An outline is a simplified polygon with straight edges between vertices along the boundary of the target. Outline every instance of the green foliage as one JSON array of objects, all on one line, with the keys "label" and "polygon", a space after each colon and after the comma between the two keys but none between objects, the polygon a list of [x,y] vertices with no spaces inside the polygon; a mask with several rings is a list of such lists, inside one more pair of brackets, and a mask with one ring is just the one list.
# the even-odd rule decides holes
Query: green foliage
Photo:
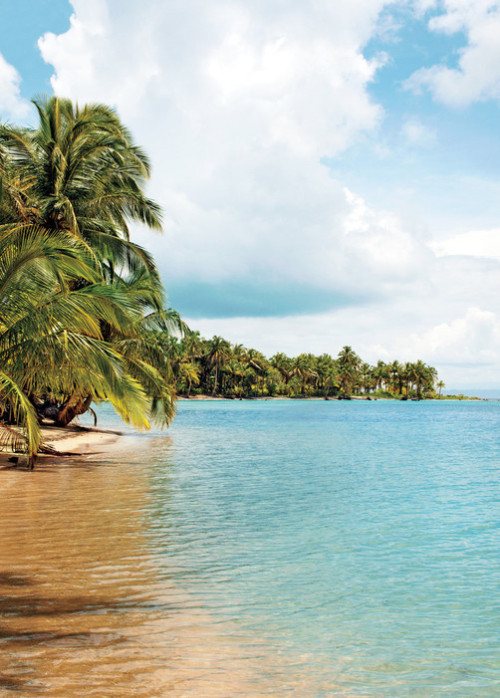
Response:
[{"label": "green foliage", "polygon": [[142,189],[149,174],[149,162],[111,108],[101,105],[75,106],[69,101],[57,98],[36,102],[40,123],[36,131],[0,125],[0,177],[2,184],[0,203],[0,392],[0,447],[26,452],[32,463],[40,447],[40,421],[48,416],[62,426],[89,409],[92,401],[109,401],[124,419],[139,428],[148,428],[152,420],[166,425],[174,414],[175,393],[172,370],[164,343],[173,331],[182,332],[184,326],[176,312],[164,309],[164,295],[156,266],[148,253],[129,239],[129,223],[135,221],[156,229],[161,227],[159,207],[145,196]]},{"label": "green foliage", "polygon": [[314,397],[349,397],[353,395],[406,399],[428,398],[434,395],[434,386],[437,376],[436,370],[422,362],[402,364],[395,362],[389,365],[379,361],[375,367],[363,362],[350,346],[343,347],[336,359],[326,353],[318,356],[304,353],[292,358],[280,352],[268,359],[254,349],[248,349],[239,344],[232,345],[221,337],[214,337],[208,340],[200,337],[199,333],[187,331],[182,339],[170,338],[168,349],[177,391],[184,395],[206,394],[237,398],[267,397],[278,396],[299,398]]}]

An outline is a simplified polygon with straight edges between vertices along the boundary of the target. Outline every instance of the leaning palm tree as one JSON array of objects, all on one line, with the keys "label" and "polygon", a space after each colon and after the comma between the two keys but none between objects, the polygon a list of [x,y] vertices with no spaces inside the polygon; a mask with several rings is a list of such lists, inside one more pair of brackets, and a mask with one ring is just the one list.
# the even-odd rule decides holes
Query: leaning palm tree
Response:
[{"label": "leaning palm tree", "polygon": [[163,309],[164,296],[156,266],[148,253],[129,239],[129,223],[136,221],[154,228],[160,228],[159,207],[142,193],[149,172],[149,162],[111,108],[100,105],[75,106],[68,100],[53,98],[35,102],[41,120],[37,130],[0,126],[0,273],[4,273],[0,302],[3,311],[0,330],[0,358],[4,374],[0,398],[4,421],[22,425],[17,437],[27,439],[29,454],[35,454],[40,436],[29,415],[45,416],[49,410],[56,423],[64,425],[89,408],[92,400],[110,400],[124,418],[146,427],[151,417],[167,423],[173,415],[175,398],[171,370],[164,351],[164,336],[173,330],[182,333],[184,327],[177,314]]},{"label": "leaning palm tree", "polygon": [[[36,228],[20,227],[0,227],[0,305],[2,312],[0,323],[0,364],[2,371],[0,382],[0,443],[26,452],[31,463],[38,450],[41,439],[36,406],[45,395],[59,396],[77,391],[90,397],[110,401],[124,419],[144,428],[148,426],[148,405],[146,392],[139,381],[128,371],[126,359],[108,342],[102,338],[102,324],[132,331],[133,317],[127,302],[102,281],[101,271],[87,245],[63,232],[47,234]],[[77,279],[84,279],[87,284],[78,288],[72,287]]]},{"label": "leaning palm tree", "polygon": [[136,222],[157,230],[161,229],[161,218],[159,206],[144,195],[143,189],[150,172],[149,161],[144,152],[134,144],[130,134],[113,110],[103,105],[86,105],[81,108],[64,99],[54,97],[34,102],[39,114],[39,127],[35,130],[17,128],[0,124],[0,176],[3,194],[0,210],[0,224],[33,224],[50,233],[63,230],[86,242],[92,250],[101,266],[105,279],[111,282],[129,273],[141,272],[148,275],[156,288],[155,306],[161,306],[164,300],[158,271],[149,253],[130,240],[129,224]]}]

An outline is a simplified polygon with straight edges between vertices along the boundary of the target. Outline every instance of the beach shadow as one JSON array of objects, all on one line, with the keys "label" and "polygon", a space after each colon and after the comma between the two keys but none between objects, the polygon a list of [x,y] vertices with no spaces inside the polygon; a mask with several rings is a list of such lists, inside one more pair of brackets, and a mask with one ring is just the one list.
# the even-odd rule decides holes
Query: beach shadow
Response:
[{"label": "beach shadow", "polygon": [[120,600],[107,598],[103,599],[93,597],[79,596],[62,598],[30,595],[28,596],[0,596],[0,620],[4,618],[21,617],[61,616],[90,614],[98,614],[104,612],[121,614],[126,610],[143,611],[155,611],[174,612],[184,607],[174,602],[151,602],[145,601],[141,602],[134,598]]},{"label": "beach shadow", "polygon": [[[126,642],[126,637],[118,629],[109,629],[107,620],[101,627],[89,628],[83,616],[102,616],[107,618],[109,613],[122,615],[127,607],[138,607],[130,600],[117,598],[113,596],[104,598],[82,595],[66,597],[44,596],[34,593],[37,582],[31,577],[4,571],[0,573],[0,694],[17,693],[21,695],[44,693],[48,688],[38,671],[38,657],[40,653],[49,652],[78,653],[85,650],[108,650]],[[24,621],[20,627],[18,621]],[[20,666],[22,671],[15,671]]]},{"label": "beach shadow", "polygon": [[0,618],[7,618],[15,616],[26,617],[32,617],[65,615],[74,615],[98,613],[105,611],[112,612],[121,612],[129,607],[140,608],[140,604],[133,601],[120,601],[113,599],[98,599],[81,596],[62,598],[31,595],[27,596],[4,596],[0,597]]},{"label": "beach shadow", "polygon": [[32,586],[36,583],[33,578],[27,576],[9,572],[4,572],[0,571],[0,587],[4,586],[13,587],[21,587]]},{"label": "beach shadow", "polygon": [[3,689],[15,692],[23,691],[27,691],[38,692],[38,689],[32,688],[30,689],[27,681],[23,681],[16,677],[10,677],[6,675],[0,675],[0,689]]},{"label": "beach shadow", "polygon": [[0,649],[4,643],[16,643],[16,646],[26,646],[31,647],[43,645],[51,645],[55,646],[80,648],[89,647],[97,647],[112,644],[116,644],[126,640],[123,636],[118,633],[106,632],[32,632],[8,631],[0,629]]}]

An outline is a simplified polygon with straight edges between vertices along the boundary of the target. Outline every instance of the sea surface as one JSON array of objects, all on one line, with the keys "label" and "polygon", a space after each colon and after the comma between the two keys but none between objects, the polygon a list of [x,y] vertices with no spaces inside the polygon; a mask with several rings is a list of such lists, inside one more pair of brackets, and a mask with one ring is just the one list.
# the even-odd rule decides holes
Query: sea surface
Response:
[{"label": "sea surface", "polygon": [[[164,433],[125,437],[105,454],[48,462],[33,472],[0,471],[2,534],[0,538],[0,695],[129,696],[500,696],[500,402],[452,402],[317,401],[181,401],[173,426]],[[118,424],[109,411],[100,410],[101,426]]]}]

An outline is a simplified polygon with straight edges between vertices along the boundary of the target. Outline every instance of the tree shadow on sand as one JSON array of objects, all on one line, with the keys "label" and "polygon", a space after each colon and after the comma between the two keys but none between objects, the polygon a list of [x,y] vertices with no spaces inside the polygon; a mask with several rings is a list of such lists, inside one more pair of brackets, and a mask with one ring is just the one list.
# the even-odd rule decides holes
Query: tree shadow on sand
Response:
[{"label": "tree shadow on sand", "polygon": [[[24,651],[31,649],[58,647],[72,648],[76,651],[92,648],[114,647],[127,639],[119,633],[107,630],[87,631],[41,630],[37,619],[60,617],[62,627],[66,624],[69,618],[87,614],[122,613],[126,609],[132,607],[137,608],[137,602],[112,598],[99,598],[82,595],[60,598],[41,595],[34,593],[37,583],[35,578],[7,571],[0,571],[0,656],[6,660],[14,655],[17,650]],[[24,679],[11,661],[0,667],[0,690],[23,694],[44,692],[46,686],[35,678],[36,670],[25,659],[22,663],[28,676]],[[23,629],[15,628],[16,620],[33,619],[31,628],[24,623]]]}]

